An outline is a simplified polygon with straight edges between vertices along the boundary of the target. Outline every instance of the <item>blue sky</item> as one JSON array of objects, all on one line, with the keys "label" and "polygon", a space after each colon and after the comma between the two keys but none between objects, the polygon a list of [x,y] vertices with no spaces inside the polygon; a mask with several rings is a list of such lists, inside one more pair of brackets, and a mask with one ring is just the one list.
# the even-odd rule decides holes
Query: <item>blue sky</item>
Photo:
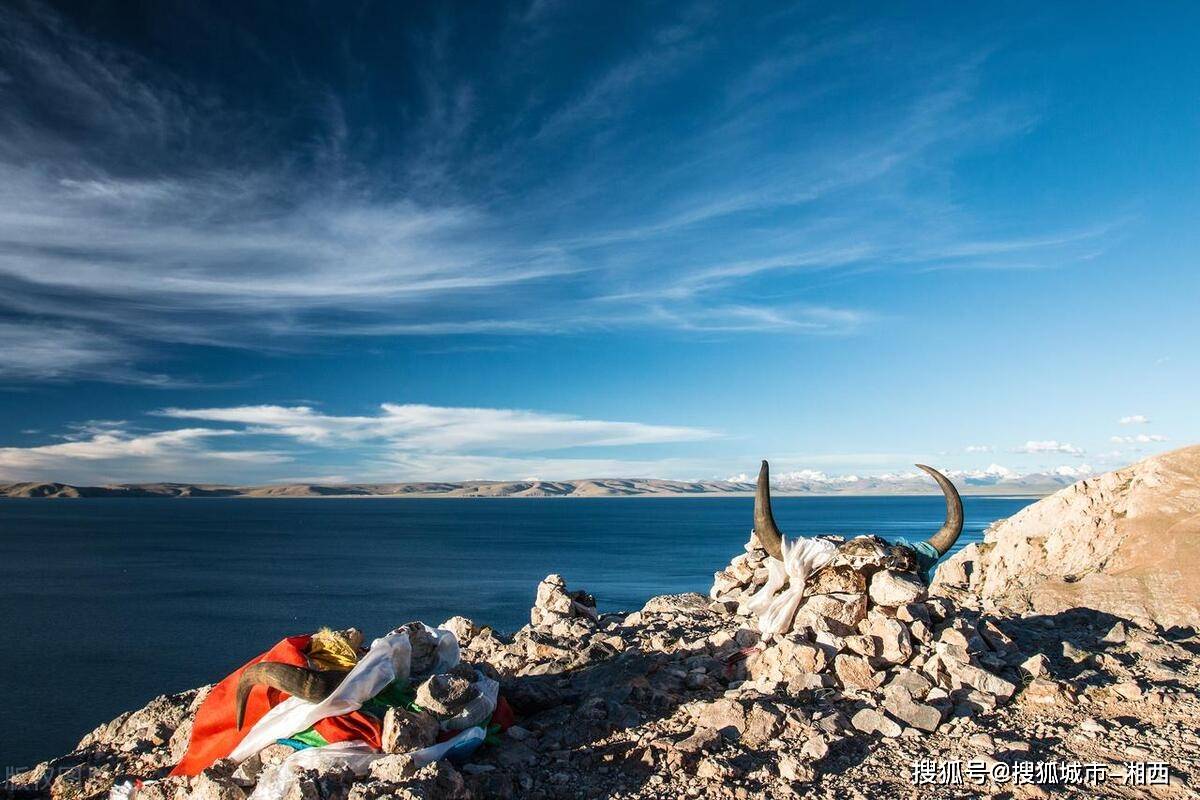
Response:
[{"label": "blue sky", "polygon": [[1200,277],[1194,264],[1200,219],[1200,60],[1191,41],[1200,13],[1183,3],[1142,13],[1123,4],[821,4],[741,6],[705,3],[593,4],[537,0],[511,4],[19,3],[0,9],[0,478],[101,482],[569,478],[606,476],[729,477],[769,457],[778,469],[863,474],[897,472],[918,459],[957,471],[1103,470],[1198,440]]}]

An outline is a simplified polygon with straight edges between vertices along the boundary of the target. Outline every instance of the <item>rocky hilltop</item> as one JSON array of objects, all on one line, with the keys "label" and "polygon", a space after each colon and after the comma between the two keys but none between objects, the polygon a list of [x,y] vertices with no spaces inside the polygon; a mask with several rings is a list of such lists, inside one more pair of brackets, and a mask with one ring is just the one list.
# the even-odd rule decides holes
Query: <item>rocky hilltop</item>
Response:
[{"label": "rocky hilltop", "polygon": [[935,583],[943,592],[976,595],[989,607],[1054,614],[1075,607],[1086,607],[1125,617],[1148,619],[1165,626],[1196,624],[1200,619],[1200,446],[1193,446],[1149,458],[1131,466],[1079,482],[990,527],[983,543],[966,547],[939,569]]},{"label": "rocky hilltop", "polygon": [[[587,592],[569,590],[562,577],[550,575],[538,586],[529,624],[509,636],[460,616],[442,624],[458,638],[463,660],[497,681],[518,722],[464,763],[419,766],[405,753],[387,753],[358,768],[300,769],[284,795],[289,800],[399,798],[712,798],[1041,797],[1195,797],[1200,774],[1199,638],[1193,628],[1163,626],[1151,618],[1083,608],[1051,611],[994,604],[974,593],[981,581],[938,579],[930,589],[910,565],[873,537],[858,537],[809,578],[786,631],[763,636],[744,602],[768,581],[768,555],[753,534],[742,552],[716,575],[710,593],[655,597],[637,611],[600,615]],[[8,781],[11,794],[97,799],[132,778],[142,780],[137,800],[195,797],[207,800],[258,800],[273,770],[291,750],[272,744],[238,765],[220,760],[196,777],[163,777],[188,747],[193,717],[211,687],[159,698],[90,732],[73,751]],[[1093,518],[1152,516],[1127,500],[1143,489],[1120,488],[1125,478],[1102,477],[1098,485],[1119,509],[1091,505]],[[1175,480],[1185,462],[1174,453],[1158,466],[1135,465],[1130,487],[1154,475]],[[943,567],[949,575],[965,572],[966,556]],[[1160,508],[1184,508],[1187,499]]]}]

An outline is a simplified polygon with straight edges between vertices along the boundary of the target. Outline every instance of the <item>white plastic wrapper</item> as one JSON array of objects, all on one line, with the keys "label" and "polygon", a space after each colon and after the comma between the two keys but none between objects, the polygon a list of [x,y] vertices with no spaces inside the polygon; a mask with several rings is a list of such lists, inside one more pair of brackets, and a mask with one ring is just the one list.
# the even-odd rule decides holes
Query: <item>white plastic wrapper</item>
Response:
[{"label": "white plastic wrapper", "polygon": [[738,611],[752,613],[757,617],[759,630],[763,635],[786,632],[790,627],[803,596],[808,576],[831,560],[837,549],[834,543],[824,539],[812,538],[801,538],[789,543],[785,537],[781,544],[783,560],[771,558],[767,560],[768,578],[764,586],[741,605]]}]

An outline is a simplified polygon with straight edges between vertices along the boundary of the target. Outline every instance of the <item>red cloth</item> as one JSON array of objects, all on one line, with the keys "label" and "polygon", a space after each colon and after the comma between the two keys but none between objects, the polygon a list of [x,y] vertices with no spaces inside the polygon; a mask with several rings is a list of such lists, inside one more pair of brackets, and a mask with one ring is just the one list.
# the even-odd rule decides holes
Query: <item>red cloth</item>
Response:
[{"label": "red cloth", "polygon": [[490,721],[491,724],[498,725],[501,731],[505,731],[515,724],[515,714],[503,696],[498,696],[497,705]]},{"label": "red cloth", "polygon": [[[255,658],[225,678],[213,688],[196,713],[188,748],[184,756],[172,771],[170,775],[197,775],[216,761],[229,755],[267,711],[289,697],[287,693],[266,686],[257,686],[249,693],[242,730],[236,728],[236,688],[242,672],[250,666],[261,661],[277,662],[299,666],[307,666],[305,654],[311,640],[311,635],[287,637],[265,653]],[[348,741],[363,741],[378,750],[381,746],[381,723],[367,714],[357,711],[345,715],[323,719],[313,727],[329,742]]]}]

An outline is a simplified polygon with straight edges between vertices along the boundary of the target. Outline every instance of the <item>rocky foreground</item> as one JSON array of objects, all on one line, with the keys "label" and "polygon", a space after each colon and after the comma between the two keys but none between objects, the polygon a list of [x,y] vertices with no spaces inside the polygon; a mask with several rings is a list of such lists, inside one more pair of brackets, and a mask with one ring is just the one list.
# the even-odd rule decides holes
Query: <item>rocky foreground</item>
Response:
[{"label": "rocky foreground", "polygon": [[[737,601],[690,594],[655,598],[634,613],[596,615],[591,598],[550,575],[539,587],[530,624],[509,638],[457,616],[446,624],[461,640],[464,658],[501,678],[504,695],[521,716],[519,724],[462,766],[439,763],[418,770],[406,755],[385,756],[361,777],[346,771],[304,774],[289,798],[639,797],[935,797],[983,794],[1155,797],[1195,796],[1200,750],[1197,654],[1200,646],[1196,633],[1082,610],[1049,616],[982,613],[958,601],[925,595],[925,587],[881,570],[872,577],[861,600],[841,591],[809,598],[832,615],[811,618],[820,630],[761,639],[750,619],[736,613]],[[87,734],[75,751],[9,781],[14,793],[65,798],[104,797],[114,783],[128,776],[152,778],[165,774],[186,748],[192,716],[208,688],[157,699]],[[139,799],[187,797],[239,800],[252,791],[258,774],[289,750],[274,744],[236,770],[221,762],[197,778],[173,778],[143,785]],[[714,595],[727,599],[752,588],[766,555],[752,543],[718,579]],[[1148,786],[1143,765],[1167,764],[1168,784]],[[1037,763],[1057,762],[1055,781],[1048,781]]]}]

